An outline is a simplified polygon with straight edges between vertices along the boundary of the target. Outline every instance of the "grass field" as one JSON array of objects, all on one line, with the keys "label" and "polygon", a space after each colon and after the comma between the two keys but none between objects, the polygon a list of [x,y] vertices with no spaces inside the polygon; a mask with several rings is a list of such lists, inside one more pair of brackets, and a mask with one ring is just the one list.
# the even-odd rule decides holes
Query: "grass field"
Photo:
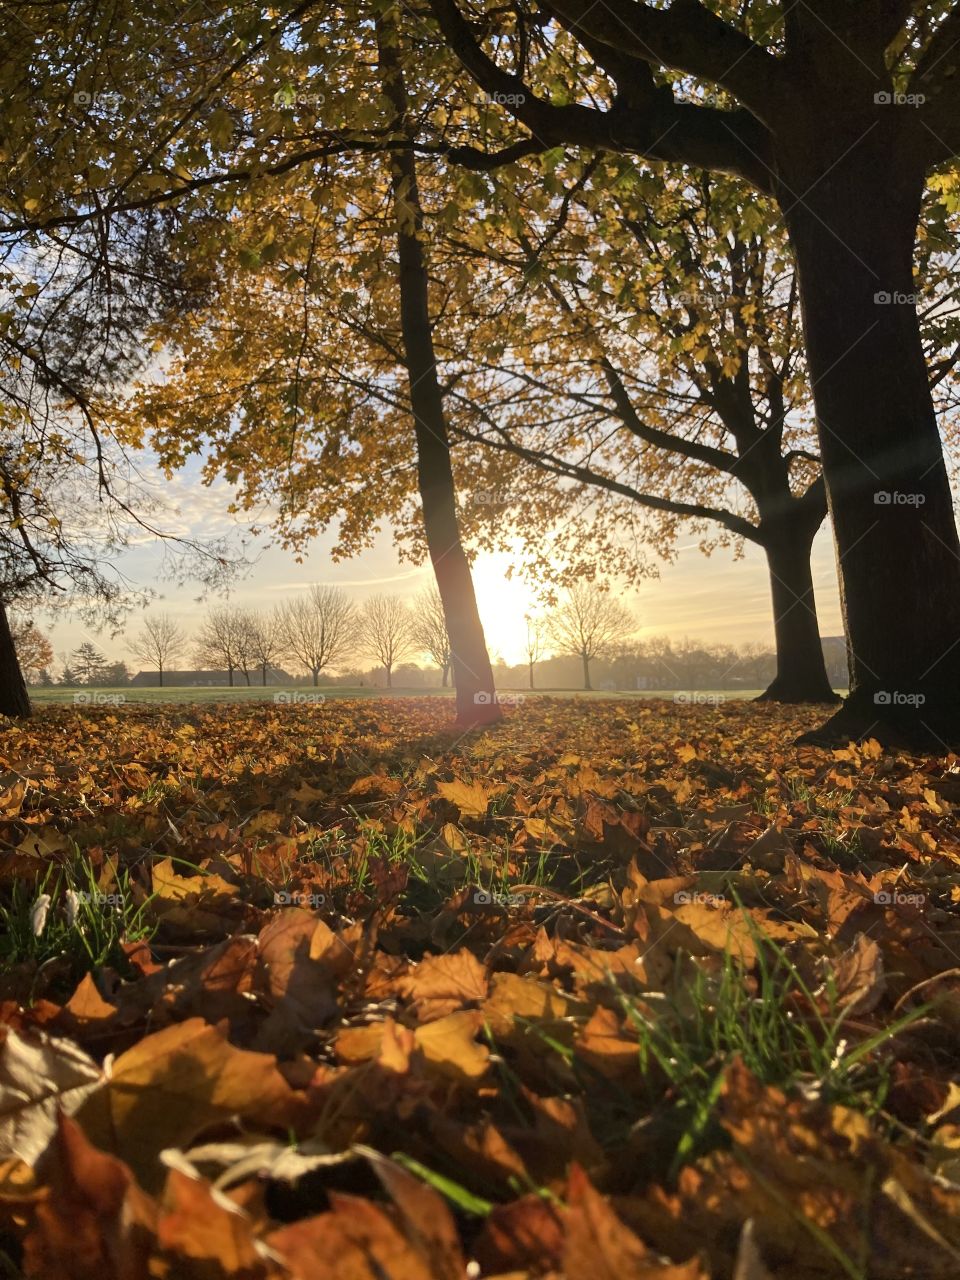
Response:
[{"label": "grass field", "polygon": [[[268,687],[241,686],[181,687],[117,687],[91,688],[33,687],[29,690],[31,699],[38,704],[119,705],[123,703],[143,703],[273,702],[302,703],[360,698],[385,697],[453,697],[453,689],[395,687],[390,690],[379,687],[328,686],[315,689],[303,686]],[[545,696],[569,698],[663,699],[708,707],[722,701],[756,698],[762,690],[593,690],[544,688],[531,691],[523,689],[504,689],[499,692],[505,701],[518,701]]]}]

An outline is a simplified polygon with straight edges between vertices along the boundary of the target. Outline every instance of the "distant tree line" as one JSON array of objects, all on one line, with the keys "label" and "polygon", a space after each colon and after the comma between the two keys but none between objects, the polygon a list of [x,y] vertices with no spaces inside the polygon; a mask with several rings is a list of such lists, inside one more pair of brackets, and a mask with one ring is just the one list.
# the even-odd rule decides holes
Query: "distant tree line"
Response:
[{"label": "distant tree line", "polygon": [[[400,596],[377,594],[358,604],[339,589],[315,585],[296,598],[264,611],[225,604],[209,608],[192,637],[167,613],[145,613],[140,628],[126,639],[126,649],[143,668],[136,676],[124,660],[112,661],[89,639],[63,658],[59,673],[54,674],[51,642],[32,621],[12,619],[12,629],[23,669],[30,684],[113,687],[148,682],[157,686],[216,683],[248,687],[290,682],[412,687],[449,686],[453,664],[442,604],[436,586],[423,591],[408,605]],[[523,661],[512,666],[499,659],[495,667],[496,685],[507,688],[567,688],[637,690],[763,690],[777,670],[777,646],[758,643],[731,645],[662,636],[639,640],[637,618],[609,592],[588,583],[574,586],[553,609],[527,616]],[[834,687],[844,686],[846,673],[843,638],[823,640],[825,666]]]}]

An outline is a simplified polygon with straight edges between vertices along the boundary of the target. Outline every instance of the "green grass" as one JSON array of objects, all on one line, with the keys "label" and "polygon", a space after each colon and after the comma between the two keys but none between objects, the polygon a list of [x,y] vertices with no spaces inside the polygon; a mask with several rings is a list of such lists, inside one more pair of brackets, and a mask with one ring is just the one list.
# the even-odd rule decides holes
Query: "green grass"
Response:
[{"label": "green grass", "polygon": [[[276,694],[320,696],[332,700],[379,697],[430,697],[453,698],[453,689],[410,687],[383,688],[366,686],[322,686],[317,689],[306,686],[241,686],[183,687],[141,687],[65,688],[57,686],[32,687],[29,691],[31,699],[39,705],[58,704],[107,707],[124,703],[148,704],[167,703],[216,703],[273,702]],[[616,698],[635,700],[664,699],[670,701],[682,690],[585,690],[574,688],[544,688],[531,691],[523,689],[502,689],[503,693],[520,693],[526,698],[536,698],[544,695],[563,698],[577,697],[590,700]],[[759,695],[760,689],[751,690],[699,691],[701,697],[716,697],[723,701],[749,700]],[[91,700],[76,702],[77,696],[90,695]]]},{"label": "green grass", "polygon": [[124,969],[127,963],[121,944],[150,939],[155,929],[148,917],[149,899],[138,901],[126,871],[120,872],[112,885],[102,888],[80,848],[75,845],[69,863],[49,866],[41,879],[34,884],[16,880],[0,905],[0,972],[9,972],[22,966],[33,970],[37,978],[46,966],[55,967],[63,983],[71,989],[85,972],[95,971],[107,965]]},{"label": "green grass", "polygon": [[[611,992],[637,1037],[642,1113],[653,1118],[661,1176],[675,1178],[680,1168],[728,1141],[716,1115],[726,1067],[738,1056],[761,1083],[855,1109],[882,1123],[892,1061],[890,1042],[907,1026],[929,1012],[929,1007],[918,1008],[869,1037],[861,1038],[850,1032],[830,974],[815,996],[786,952],[758,930],[754,988],[748,985],[741,962],[727,951],[717,972],[679,965],[668,993],[650,993],[639,999],[624,993],[611,981]],[[575,1070],[585,1074],[585,1092],[598,1121],[597,1128],[614,1148],[636,1121],[638,1099],[603,1080],[591,1080],[571,1048],[550,1040],[550,1046]]]}]

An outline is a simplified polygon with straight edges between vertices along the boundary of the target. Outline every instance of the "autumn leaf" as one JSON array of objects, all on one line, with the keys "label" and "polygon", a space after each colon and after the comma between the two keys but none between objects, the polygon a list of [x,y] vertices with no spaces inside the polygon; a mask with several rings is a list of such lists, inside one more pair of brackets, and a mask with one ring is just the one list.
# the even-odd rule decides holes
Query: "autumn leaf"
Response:
[{"label": "autumn leaf", "polygon": [[90,1140],[103,1149],[114,1153],[127,1163],[147,1189],[155,1189],[162,1179],[156,1159],[163,1148],[188,1144],[207,1126],[234,1116],[246,1116],[261,1125],[286,1127],[296,1115],[296,1096],[278,1070],[273,1056],[234,1048],[219,1031],[196,1017],[143,1038],[113,1063],[107,1084],[90,1098],[76,1117]]}]

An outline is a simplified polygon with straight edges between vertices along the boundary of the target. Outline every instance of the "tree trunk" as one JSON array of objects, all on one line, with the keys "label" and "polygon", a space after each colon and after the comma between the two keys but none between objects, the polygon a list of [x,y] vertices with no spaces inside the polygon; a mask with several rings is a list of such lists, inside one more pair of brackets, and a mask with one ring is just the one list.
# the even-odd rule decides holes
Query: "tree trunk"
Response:
[{"label": "tree trunk", "polygon": [[158,662],[158,667],[159,687],[163,689],[163,666],[162,662]]},{"label": "tree trunk", "polygon": [[[417,449],[418,485],[421,498],[425,536],[442,603],[450,644],[459,728],[500,721],[501,712],[496,699],[493,677],[469,565],[460,536],[448,432],[434,349],[429,300],[427,268],[421,240],[422,216],[412,135],[408,132],[410,145],[391,151],[392,188],[397,231],[401,323]],[[396,127],[408,130],[408,107],[395,26],[386,16],[377,19],[378,49],[384,92],[396,112]]]},{"label": "tree trunk", "polygon": [[850,698],[829,724],[808,740],[823,741],[882,735],[936,750],[960,743],[960,542],[927,375],[914,296],[912,256],[924,175],[916,158],[890,134],[901,111],[884,106],[885,118],[861,139],[834,140],[842,152],[828,169],[816,147],[816,173],[802,144],[785,161],[780,197],[798,261],[809,371],[814,392],[823,467],[836,542],[851,679]]},{"label": "tree trunk", "polygon": [[386,686],[388,689],[392,688],[392,667],[388,665],[385,666],[386,680]]},{"label": "tree trunk", "polygon": [[232,688],[234,684],[234,669],[231,663],[228,667],[228,686]]},{"label": "tree trunk", "polygon": [[317,688],[318,686],[319,668],[311,668],[312,679],[313,687]]},{"label": "tree trunk", "polygon": [[444,688],[448,687],[449,673],[449,664],[444,664],[442,668],[442,687]]},{"label": "tree trunk", "polygon": [[535,687],[534,682],[534,661],[531,659],[528,664],[529,687],[532,691]]},{"label": "tree trunk", "polygon": [[589,691],[593,690],[590,678],[589,659],[585,653],[581,654],[583,671],[584,690]]},{"label": "tree trunk", "polygon": [[786,528],[765,546],[770,579],[775,631],[777,668],[775,678],[758,700],[794,703],[834,703],[839,700],[829,683],[819,630],[810,560],[812,540],[801,531]]},{"label": "tree trunk", "polygon": [[267,684],[267,664],[263,663],[261,666],[262,682],[262,687],[266,688]]},{"label": "tree trunk", "polygon": [[4,603],[0,600],[0,714],[16,718],[27,718],[33,713],[19,662]]}]

